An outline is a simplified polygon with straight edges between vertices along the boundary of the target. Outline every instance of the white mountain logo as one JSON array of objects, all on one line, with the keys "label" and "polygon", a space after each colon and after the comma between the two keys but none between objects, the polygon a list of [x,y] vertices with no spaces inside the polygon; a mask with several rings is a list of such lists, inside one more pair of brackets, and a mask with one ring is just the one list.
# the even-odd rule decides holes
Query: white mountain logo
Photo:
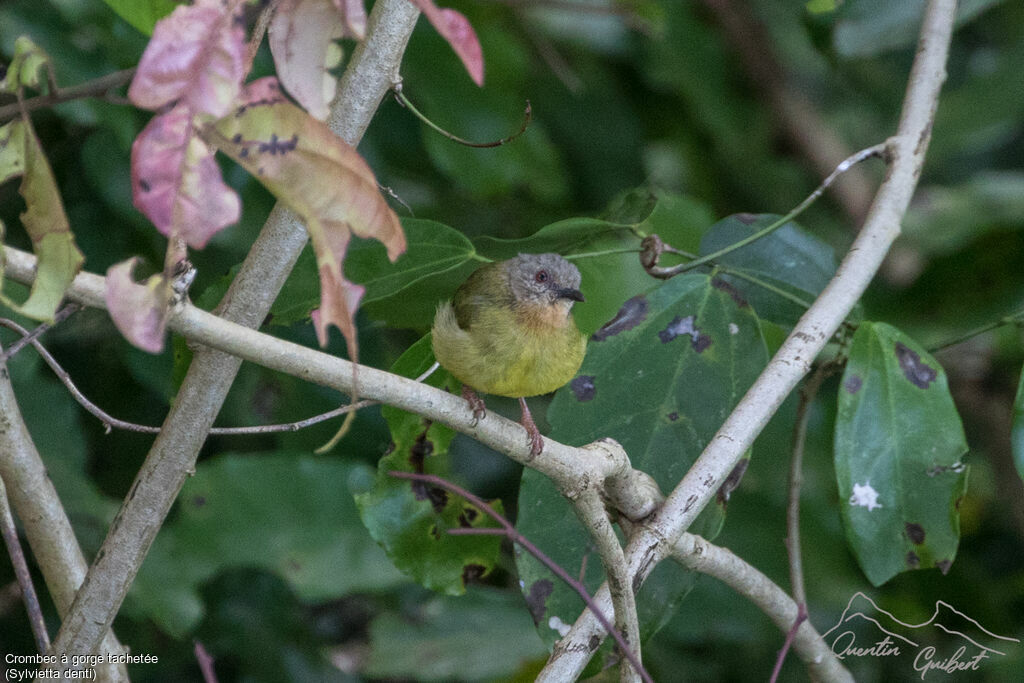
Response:
[{"label": "white mountain logo", "polygon": [[[860,591],[851,597],[838,623],[822,635],[840,660],[854,657],[907,657],[923,680],[930,671],[949,673],[977,670],[984,660],[1005,655],[1010,647],[1021,644],[1019,639],[995,634],[945,601],[936,600],[934,614],[927,620],[916,625],[899,620],[891,613],[881,608],[869,597]],[[952,636],[953,645],[948,652],[939,652],[935,646],[922,644],[936,639],[936,630]]]}]

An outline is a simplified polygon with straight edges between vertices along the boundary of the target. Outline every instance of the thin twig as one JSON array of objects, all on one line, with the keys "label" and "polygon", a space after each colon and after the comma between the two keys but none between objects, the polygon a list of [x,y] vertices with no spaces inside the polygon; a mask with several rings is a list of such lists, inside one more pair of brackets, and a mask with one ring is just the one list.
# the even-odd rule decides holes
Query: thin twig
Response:
[{"label": "thin twig", "polygon": [[798,612],[793,624],[787,633],[782,647],[777,655],[776,661],[770,678],[769,683],[776,683],[786,657],[794,642],[800,627],[808,618],[805,602],[797,602]]},{"label": "thin twig", "polygon": [[259,15],[247,45],[247,50],[245,71],[247,73],[251,70],[252,66],[270,22],[277,10],[280,0],[270,0],[266,6]]},{"label": "thin twig", "polygon": [[[774,622],[787,636],[787,640],[808,668],[812,680],[853,682],[852,678],[810,622],[799,620],[800,609],[789,595],[760,571],[727,549],[713,544],[699,536],[684,532],[673,550],[672,558],[686,568],[717,578],[753,604]],[[795,622],[799,623],[796,629],[790,626]]]},{"label": "thin twig", "polygon": [[37,649],[40,654],[45,654],[51,645],[46,625],[25,557],[21,547],[8,499],[4,482],[0,478],[0,532],[7,548],[26,609],[32,631],[36,641]]},{"label": "thin twig", "polygon": [[1018,311],[1018,312],[991,322],[961,334],[949,340],[943,342],[928,349],[929,353],[934,353],[962,343],[974,337],[1006,325],[1012,324],[1020,326],[1024,323],[1024,311]]},{"label": "thin twig", "polygon": [[66,305],[55,314],[53,321],[49,323],[45,322],[38,325],[31,332],[7,319],[0,319],[0,324],[7,326],[3,321],[12,323],[11,329],[23,330],[21,338],[17,340],[2,353],[0,353],[0,363],[4,363],[19,352],[24,346],[37,340],[41,335],[61,322],[81,308],[76,304],[72,303]]},{"label": "thin twig", "polygon": [[194,643],[194,653],[203,677],[204,683],[216,683],[218,681],[214,667],[214,659],[206,650],[200,641],[196,640]]},{"label": "thin twig", "polygon": [[445,489],[466,499],[500,525],[501,529],[489,530],[478,528],[454,528],[447,530],[450,535],[464,535],[500,533],[514,543],[518,544],[543,564],[567,585],[571,587],[591,609],[596,617],[613,637],[627,659],[646,681],[652,680],[622,637],[603,613],[597,609],[584,585],[570,576],[567,572],[518,531],[510,521],[481,499],[465,489],[434,475],[400,471],[388,471],[389,476],[421,482]]},{"label": "thin twig", "polygon": [[524,114],[524,120],[520,129],[511,135],[494,141],[480,143],[468,141],[445,130],[432,121],[416,108],[403,92],[402,83],[398,81],[393,88],[394,95],[397,101],[433,130],[462,145],[474,148],[492,148],[502,146],[521,136],[527,129],[532,119],[532,108],[530,102],[526,102]]},{"label": "thin twig", "polygon": [[[69,520],[20,412],[6,365],[0,362],[0,477],[4,480],[12,508],[20,520],[36,564],[44,578],[48,592],[59,616],[65,617],[87,572],[87,565]],[[96,680],[102,683],[128,681],[126,666],[111,661],[95,666]],[[112,654],[123,653],[124,649],[111,631],[105,630],[101,642],[102,652]],[[11,249],[7,248],[4,255],[10,265]]]},{"label": "thin twig", "polygon": [[[24,108],[27,113],[38,109],[47,108],[66,102],[85,98],[106,97],[109,91],[128,84],[134,75],[136,68],[132,68],[111,73],[87,82],[24,100]],[[16,118],[23,112],[16,102],[5,106],[0,106],[0,123]]]},{"label": "thin twig", "polygon": [[823,363],[813,372],[802,389],[794,426],[793,451],[790,464],[788,493],[786,545],[789,563],[791,592],[798,607],[798,614],[779,653],[770,683],[775,683],[786,656],[793,642],[794,637],[802,622],[807,619],[807,602],[803,571],[799,524],[800,494],[802,486],[802,469],[811,407],[824,380],[831,374],[835,367],[832,363]]},{"label": "thin twig", "polygon": [[[113,428],[138,433],[159,434],[162,428],[129,422],[112,416],[87,398],[75,385],[69,374],[36,338],[49,327],[45,323],[38,326],[31,332],[11,319],[0,318],[0,325],[23,335],[11,349],[24,346],[23,342],[28,341],[80,405],[102,423],[108,434]],[[245,427],[228,427],[212,428],[209,434],[221,436],[233,436],[293,432],[301,430],[339,416],[381,403],[374,400],[364,400],[351,404],[295,422]],[[439,366],[435,363],[431,368],[414,381],[421,382]],[[14,353],[10,350],[0,355],[1,363]],[[77,306],[70,304],[65,309]]]}]

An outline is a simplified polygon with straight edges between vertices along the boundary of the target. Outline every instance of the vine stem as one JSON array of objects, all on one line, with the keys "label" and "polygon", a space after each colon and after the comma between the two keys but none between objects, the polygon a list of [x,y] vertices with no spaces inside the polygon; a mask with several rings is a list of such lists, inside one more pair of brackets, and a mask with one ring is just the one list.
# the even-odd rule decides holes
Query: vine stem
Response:
[{"label": "vine stem", "polygon": [[755,233],[747,237],[714,252],[670,268],[659,268],[657,277],[666,279],[715,261],[726,255],[751,244],[769,235],[800,215],[822,195],[826,189],[832,185],[837,178],[857,164],[869,158],[880,156],[886,151],[888,143],[883,143],[859,151],[842,161],[816,189],[788,213]]},{"label": "vine stem", "polygon": [[[956,9],[956,0],[929,0],[896,134],[886,144],[886,158],[890,163],[889,172],[878,191],[859,234],[837,270],[836,275],[798,324],[649,524],[642,526],[632,537],[626,551],[631,573],[639,583],[671,552],[676,540],[693,522],[787,396],[792,391],[874,278],[897,235],[922,170],[944,74]],[[588,643],[604,635],[602,627],[585,611],[555,650],[537,680],[552,681],[572,680],[578,677],[593,653]],[[603,589],[595,598],[602,607],[610,602],[607,590]]]}]

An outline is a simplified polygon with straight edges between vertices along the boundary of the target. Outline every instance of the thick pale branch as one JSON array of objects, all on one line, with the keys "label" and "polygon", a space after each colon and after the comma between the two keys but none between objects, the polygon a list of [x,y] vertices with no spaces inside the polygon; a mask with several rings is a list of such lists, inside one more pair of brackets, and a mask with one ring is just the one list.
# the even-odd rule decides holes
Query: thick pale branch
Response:
[{"label": "thick pale branch", "polygon": [[[696,535],[684,533],[673,550],[672,558],[687,568],[715,577],[752,602],[777,625],[784,634],[789,631],[798,613],[798,605],[778,586],[762,573],[728,550],[715,545]],[[853,679],[809,621],[805,620],[797,632],[793,642],[793,649],[806,665],[813,680],[852,683]]]},{"label": "thick pale branch", "polygon": [[[655,565],[671,552],[676,539],[689,527],[784,400],[810,368],[812,362],[837,329],[875,275],[897,234],[920,175],[943,80],[956,5],[955,0],[931,0],[927,6],[917,53],[911,73],[897,133],[888,143],[889,174],[878,191],[861,231],[829,285],[803,317],[765,369],[652,520],[635,534],[626,550],[632,574],[641,582]],[[547,680],[569,680],[577,678],[594,650],[588,646],[593,637],[603,637],[603,630],[589,612],[584,612],[556,649],[540,678]],[[602,589],[594,599],[604,610],[609,605],[608,590]]]},{"label": "thick pale branch", "polygon": [[[636,660],[641,662],[641,652],[639,634],[639,622],[636,603],[622,547],[608,517],[598,489],[592,487],[572,502],[578,517],[590,533],[602,562],[609,584],[615,613],[614,626],[622,635],[627,645],[632,651]],[[631,666],[627,660],[622,660],[620,679],[623,683],[630,683],[642,680],[642,674]],[[643,680],[651,680],[644,675]]]},{"label": "thick pale branch", "polygon": [[[78,543],[69,520],[21,415],[5,364],[0,361],[0,477],[6,484],[7,494],[15,513],[21,521],[24,533],[57,611],[62,617],[67,613],[86,574],[88,565]],[[98,681],[127,681],[125,665],[104,664],[96,667]],[[101,647],[105,653],[122,653],[124,649],[111,631],[105,630]]]}]

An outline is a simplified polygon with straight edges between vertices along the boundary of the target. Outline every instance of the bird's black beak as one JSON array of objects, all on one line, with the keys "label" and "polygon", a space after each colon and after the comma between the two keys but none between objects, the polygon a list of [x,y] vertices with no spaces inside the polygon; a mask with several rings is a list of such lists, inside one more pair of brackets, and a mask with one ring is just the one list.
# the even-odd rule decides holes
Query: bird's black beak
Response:
[{"label": "bird's black beak", "polygon": [[556,292],[558,298],[568,299],[579,302],[585,302],[584,294],[577,289],[567,288],[557,289]]}]

